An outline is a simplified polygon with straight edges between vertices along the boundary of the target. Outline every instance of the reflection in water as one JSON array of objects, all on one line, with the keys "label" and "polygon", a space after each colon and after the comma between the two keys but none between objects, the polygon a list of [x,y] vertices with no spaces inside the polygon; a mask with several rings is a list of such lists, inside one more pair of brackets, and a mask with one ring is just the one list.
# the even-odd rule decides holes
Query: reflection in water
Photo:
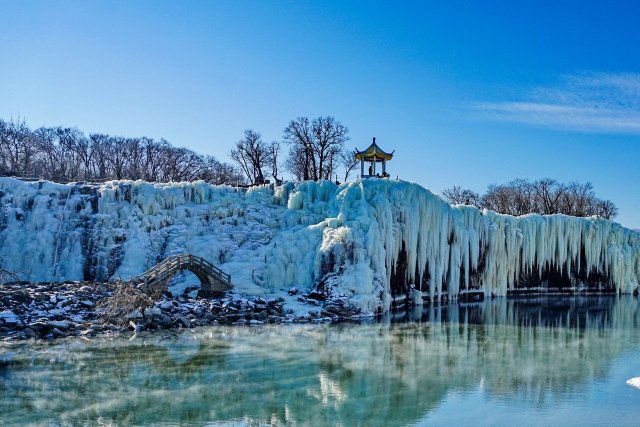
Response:
[{"label": "reflection in water", "polygon": [[448,394],[474,391],[480,387],[489,398],[505,398],[539,408],[562,399],[570,401],[580,395],[587,383],[606,378],[613,362],[625,352],[638,352],[640,341],[640,312],[636,298],[626,296],[524,300],[496,299],[485,303],[426,308],[391,320],[362,325],[334,325],[210,328],[166,334],[86,341],[76,339],[46,344],[2,344],[0,363],[0,417],[4,425],[29,422],[47,424],[51,419],[75,424],[85,422],[198,424],[233,420],[251,425],[272,424],[303,425],[404,425],[418,422],[438,407]]}]

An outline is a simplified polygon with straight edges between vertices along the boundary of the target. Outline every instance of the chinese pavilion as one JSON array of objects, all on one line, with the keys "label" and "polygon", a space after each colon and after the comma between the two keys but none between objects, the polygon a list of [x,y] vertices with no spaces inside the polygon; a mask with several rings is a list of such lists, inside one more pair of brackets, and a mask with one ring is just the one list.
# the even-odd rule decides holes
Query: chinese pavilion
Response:
[{"label": "chinese pavilion", "polygon": [[[392,159],[395,151],[388,153],[382,150],[376,143],[376,138],[374,137],[371,145],[366,149],[362,151],[356,151],[355,158],[360,161],[361,167],[361,178],[384,177],[390,177],[386,170],[386,162]],[[377,162],[382,164],[382,169],[381,174],[376,171]],[[365,174],[365,162],[369,162],[368,174]]]}]

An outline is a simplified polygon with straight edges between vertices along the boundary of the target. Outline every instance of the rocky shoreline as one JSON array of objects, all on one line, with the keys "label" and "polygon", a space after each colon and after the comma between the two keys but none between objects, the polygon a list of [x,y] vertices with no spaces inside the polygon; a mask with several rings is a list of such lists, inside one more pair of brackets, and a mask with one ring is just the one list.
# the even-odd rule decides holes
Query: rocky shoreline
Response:
[{"label": "rocky shoreline", "polygon": [[189,328],[212,325],[250,325],[304,323],[332,323],[359,319],[357,311],[340,301],[319,301],[312,295],[294,297],[298,302],[309,306],[308,314],[295,314],[292,309],[285,309],[285,299],[243,298],[231,292],[217,298],[192,298],[186,294],[176,297],[164,292],[152,307],[131,310],[124,318],[104,320],[102,301],[111,296],[113,290],[112,285],[86,282],[40,283],[15,282],[0,285],[0,340],[39,339],[51,339],[72,336],[93,336],[99,334],[112,334],[178,328]]}]

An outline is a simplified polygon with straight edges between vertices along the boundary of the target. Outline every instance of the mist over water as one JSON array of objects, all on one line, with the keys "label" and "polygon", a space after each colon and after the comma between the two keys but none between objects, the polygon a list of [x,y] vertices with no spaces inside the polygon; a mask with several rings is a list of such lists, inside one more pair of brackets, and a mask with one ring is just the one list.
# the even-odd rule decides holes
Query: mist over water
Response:
[{"label": "mist over water", "polygon": [[640,375],[640,306],[634,296],[617,297],[543,298],[532,300],[508,300],[501,298],[475,304],[455,304],[419,309],[363,324],[238,327],[216,327],[174,332],[86,340],[74,339],[44,343],[0,343],[0,421],[4,424],[87,424],[278,425],[499,425],[513,423],[520,425],[633,425],[640,416],[640,391],[625,384],[626,379]]}]

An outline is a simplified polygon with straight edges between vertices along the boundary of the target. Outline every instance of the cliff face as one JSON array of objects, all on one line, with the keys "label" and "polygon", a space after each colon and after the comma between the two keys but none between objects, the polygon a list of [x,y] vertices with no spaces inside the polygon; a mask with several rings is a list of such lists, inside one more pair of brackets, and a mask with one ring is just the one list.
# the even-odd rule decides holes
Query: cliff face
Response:
[{"label": "cliff face", "polygon": [[109,182],[99,186],[63,185],[46,182],[27,183],[9,178],[0,178],[0,266],[33,281],[72,279],[102,280],[135,276],[169,255],[186,252],[206,258],[231,274],[237,291],[248,294],[277,294],[293,286],[334,298],[343,298],[367,312],[388,308],[393,297],[404,294],[416,299],[463,298],[470,292],[501,296],[514,292],[589,291],[632,293],[640,285],[640,234],[606,220],[577,218],[560,215],[512,217],[464,206],[452,207],[417,184],[375,179],[359,181],[338,186],[330,182],[289,183],[275,188],[255,188],[247,191],[209,185],[202,182],[165,184],[125,181]]}]

